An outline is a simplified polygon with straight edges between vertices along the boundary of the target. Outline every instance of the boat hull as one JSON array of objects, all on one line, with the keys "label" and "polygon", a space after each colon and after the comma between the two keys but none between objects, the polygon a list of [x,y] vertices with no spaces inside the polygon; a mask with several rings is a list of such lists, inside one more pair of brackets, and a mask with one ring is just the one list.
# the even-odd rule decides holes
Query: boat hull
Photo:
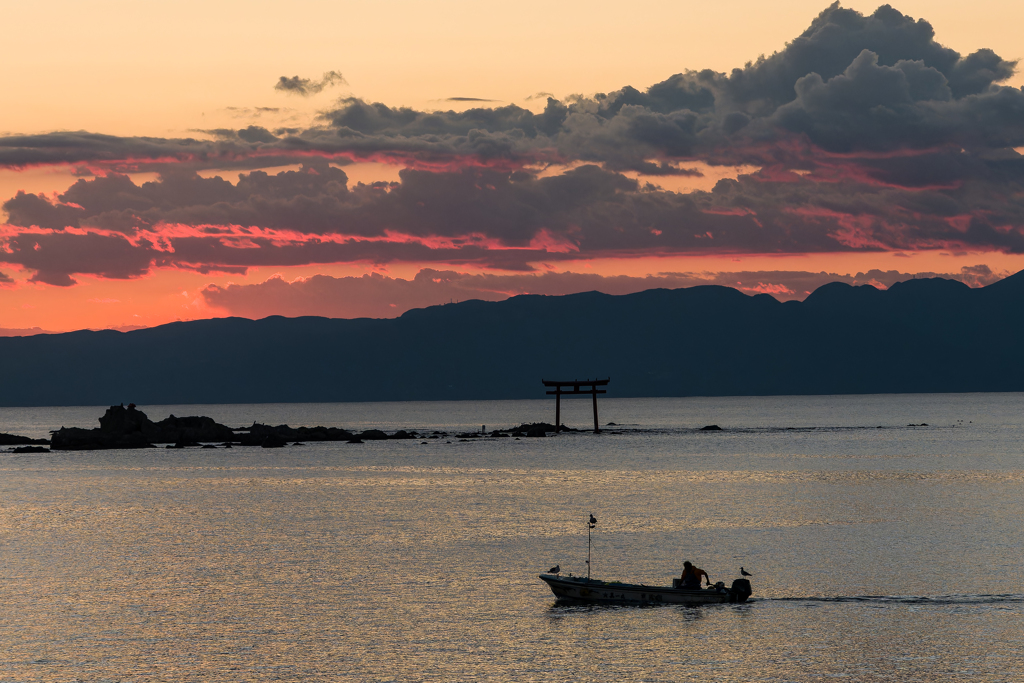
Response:
[{"label": "boat hull", "polygon": [[552,574],[542,574],[538,577],[546,582],[559,602],[583,604],[657,605],[674,604],[694,605],[715,604],[746,601],[746,595],[738,595],[726,588],[688,589],[602,581],[583,577],[562,577]]}]

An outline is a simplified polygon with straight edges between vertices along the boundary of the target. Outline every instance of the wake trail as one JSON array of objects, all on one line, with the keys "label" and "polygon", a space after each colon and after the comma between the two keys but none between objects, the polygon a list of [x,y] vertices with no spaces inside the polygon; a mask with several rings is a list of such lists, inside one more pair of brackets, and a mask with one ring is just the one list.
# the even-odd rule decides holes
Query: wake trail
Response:
[{"label": "wake trail", "polygon": [[818,597],[793,597],[759,598],[758,601],[767,602],[815,603],[843,603],[885,605],[929,605],[940,606],[955,605],[1018,604],[1024,603],[1024,594],[969,594],[967,595],[910,596],[895,595],[891,596],[840,596]]}]

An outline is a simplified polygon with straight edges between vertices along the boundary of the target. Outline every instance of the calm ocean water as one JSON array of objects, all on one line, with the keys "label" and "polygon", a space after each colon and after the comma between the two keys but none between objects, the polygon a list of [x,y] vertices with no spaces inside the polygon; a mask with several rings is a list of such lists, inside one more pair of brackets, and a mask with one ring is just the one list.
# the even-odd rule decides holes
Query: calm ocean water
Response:
[{"label": "calm ocean water", "polygon": [[[1024,394],[603,400],[601,423],[617,422],[603,434],[579,433],[543,439],[430,440],[316,444],[275,449],[105,451],[24,455],[0,452],[0,681],[821,681],[1024,681]],[[554,419],[551,401],[195,406],[140,406],[152,418],[204,414],[236,427],[257,422],[366,428],[467,430]],[[554,564],[585,574],[587,514],[596,514],[593,573],[596,577],[667,584],[687,558],[728,583],[743,566],[753,573],[753,603],[702,607],[588,608],[558,606],[536,575]],[[94,426],[103,408],[0,409],[0,431],[39,436],[61,426]],[[564,422],[586,428],[591,404],[587,400],[563,403]],[[723,432],[696,431],[714,422]]]}]

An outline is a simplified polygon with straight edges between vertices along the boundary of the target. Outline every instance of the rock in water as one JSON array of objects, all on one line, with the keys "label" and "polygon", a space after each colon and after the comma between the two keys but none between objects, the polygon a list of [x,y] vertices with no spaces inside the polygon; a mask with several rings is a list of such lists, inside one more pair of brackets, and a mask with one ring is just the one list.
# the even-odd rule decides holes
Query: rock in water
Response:
[{"label": "rock in water", "polygon": [[48,448],[41,446],[21,446],[13,449],[9,452],[16,453],[42,453],[51,452]]},{"label": "rock in water", "polygon": [[154,426],[145,413],[137,409],[133,403],[127,409],[122,405],[109,407],[103,416],[99,418],[100,431],[107,434],[122,434],[142,432],[144,428]]},{"label": "rock in water", "polygon": [[265,437],[261,445],[264,448],[278,448],[288,445],[288,441],[285,439],[275,434],[270,434]]},{"label": "rock in water", "polygon": [[19,445],[33,445],[31,444],[45,445],[49,444],[49,440],[45,439],[34,439],[27,437],[3,433],[0,433],[0,446]]}]

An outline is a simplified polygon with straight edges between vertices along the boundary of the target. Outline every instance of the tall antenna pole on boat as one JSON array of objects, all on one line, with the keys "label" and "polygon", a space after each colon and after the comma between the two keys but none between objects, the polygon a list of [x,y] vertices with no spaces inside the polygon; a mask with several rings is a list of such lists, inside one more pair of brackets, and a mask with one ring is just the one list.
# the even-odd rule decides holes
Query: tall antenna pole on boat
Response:
[{"label": "tall antenna pole on boat", "polygon": [[592,513],[589,515],[588,528],[588,557],[587,562],[588,574],[587,579],[590,580],[591,576],[591,550],[592,546],[591,537],[591,530],[596,527],[597,520]]}]

